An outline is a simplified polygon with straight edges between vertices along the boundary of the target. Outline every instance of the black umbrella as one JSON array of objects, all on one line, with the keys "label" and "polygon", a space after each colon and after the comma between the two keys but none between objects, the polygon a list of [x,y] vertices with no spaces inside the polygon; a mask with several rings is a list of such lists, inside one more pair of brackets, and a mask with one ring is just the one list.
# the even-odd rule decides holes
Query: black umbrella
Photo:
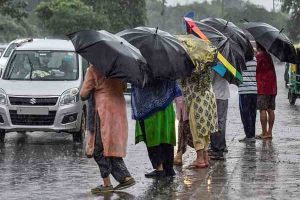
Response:
[{"label": "black umbrella", "polygon": [[245,60],[248,61],[252,60],[254,56],[254,51],[252,46],[250,42],[246,36],[242,29],[241,29],[231,22],[225,20],[220,18],[207,18],[200,21],[202,22],[210,26],[211,26],[219,31],[239,44],[239,45],[243,51],[244,52]]},{"label": "black umbrella", "polygon": [[[231,39],[227,37],[219,31],[212,27],[201,22],[194,21],[194,22],[210,41],[220,52],[232,65],[234,67],[241,73],[242,69],[246,69],[246,67],[244,55],[240,47],[236,42]],[[187,32],[196,35],[198,38],[199,36],[195,33],[189,28],[189,24],[187,24]]]},{"label": "black umbrella", "polygon": [[130,43],[139,49],[146,60],[151,70],[153,78],[158,79],[164,79],[173,80],[189,76],[194,68],[194,64],[183,46],[175,37],[168,33],[154,28],[144,27],[138,27],[136,28],[122,31],[117,34],[125,39]]},{"label": "black umbrella", "polygon": [[254,37],[257,42],[261,44],[264,48],[275,56],[281,61],[284,62],[295,63],[297,59],[296,60],[297,56],[295,48],[291,41],[290,41],[286,35],[282,33],[282,30],[280,31],[274,27],[266,23],[258,22],[249,22],[245,23],[245,29]]},{"label": "black umbrella", "polygon": [[103,30],[100,31],[88,30],[73,33],[66,35],[69,37],[73,44],[77,53],[79,54],[92,64],[102,73],[109,78],[117,78],[136,85],[137,86],[142,87],[149,81],[148,74],[149,70],[146,61],[141,54],[139,50],[120,37]]}]

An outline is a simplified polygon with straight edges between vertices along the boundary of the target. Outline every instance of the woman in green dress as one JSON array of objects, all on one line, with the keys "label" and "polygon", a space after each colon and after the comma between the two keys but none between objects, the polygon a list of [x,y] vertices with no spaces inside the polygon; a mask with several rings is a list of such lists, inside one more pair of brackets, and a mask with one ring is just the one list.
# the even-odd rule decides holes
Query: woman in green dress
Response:
[{"label": "woman in green dress", "polygon": [[154,170],[151,172],[144,175],[148,178],[156,178],[168,176],[174,176],[175,172],[173,168],[174,150],[176,143],[175,118],[175,114],[172,102],[174,98],[180,95],[178,92],[178,88],[175,81],[156,81],[142,89],[134,87],[132,89],[132,101],[133,119],[137,120],[136,125],[136,143],[144,141],[147,147],[148,155]]}]

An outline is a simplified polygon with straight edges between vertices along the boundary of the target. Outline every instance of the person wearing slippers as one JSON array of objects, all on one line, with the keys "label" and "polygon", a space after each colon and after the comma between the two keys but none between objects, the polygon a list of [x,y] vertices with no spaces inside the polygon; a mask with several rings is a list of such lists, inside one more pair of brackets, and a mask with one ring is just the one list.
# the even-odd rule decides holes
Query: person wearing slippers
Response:
[{"label": "person wearing slippers", "polygon": [[[91,65],[87,70],[86,74],[80,94],[81,98],[86,99],[91,94],[92,90],[94,95],[95,112],[94,125],[95,143],[93,156],[100,170],[100,173],[103,180],[103,184],[96,187],[90,191],[94,194],[98,194],[110,192],[127,188],[134,185],[135,181],[130,174],[123,159],[126,155],[128,132],[128,127],[126,107],[126,103],[123,94],[125,83],[118,79],[106,79],[95,67]],[[110,179],[110,174],[120,183],[114,188],[112,185]]]},{"label": "person wearing slippers", "polygon": [[257,108],[260,112],[260,120],[262,129],[262,133],[256,136],[257,139],[272,139],[272,131],[275,119],[275,112],[274,114],[275,106],[275,100],[277,93],[277,85],[276,74],[273,62],[271,56],[262,45],[256,42],[257,50],[258,51],[256,56],[257,62],[257,68],[256,75],[258,95],[257,98]]},{"label": "person wearing slippers", "polygon": [[192,135],[194,148],[196,151],[197,155],[196,159],[189,168],[207,168],[209,164],[208,148],[210,143],[210,135],[218,131],[218,127],[217,108],[215,96],[212,86],[211,69],[216,63],[216,57],[217,53],[216,49],[195,37],[191,35],[186,35],[184,36],[178,36],[178,38],[186,49],[195,65],[195,69],[189,77],[184,78],[179,81],[189,115],[189,124]]},{"label": "person wearing slippers", "polygon": [[145,178],[157,178],[172,177],[176,174],[173,168],[174,154],[174,147],[176,144],[175,119],[175,114],[173,106],[173,99],[179,96],[176,81],[156,80],[143,88],[132,86],[131,100],[133,117],[136,121],[135,137],[136,143],[142,142],[143,141],[146,145],[150,161],[154,170],[151,172],[145,174]]},{"label": "person wearing slippers", "polygon": [[174,159],[174,165],[181,166],[183,165],[182,158],[183,154],[186,152],[187,146],[188,145],[193,148],[193,142],[189,124],[188,114],[186,110],[186,107],[183,96],[180,96],[175,98],[176,112],[176,117],[178,121],[178,144],[177,153]]}]

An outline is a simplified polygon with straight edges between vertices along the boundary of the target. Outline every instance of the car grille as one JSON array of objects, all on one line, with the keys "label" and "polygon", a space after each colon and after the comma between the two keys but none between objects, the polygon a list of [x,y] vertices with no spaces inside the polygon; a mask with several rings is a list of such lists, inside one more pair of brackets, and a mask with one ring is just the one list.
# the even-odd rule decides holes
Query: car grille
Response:
[{"label": "car grille", "polygon": [[13,105],[22,105],[39,106],[52,106],[56,105],[58,98],[58,97],[40,98],[22,97],[9,97],[10,104]]},{"label": "car grille", "polygon": [[55,118],[56,114],[56,111],[49,111],[49,115],[18,115],[16,110],[10,110],[10,114],[11,120],[13,125],[34,125],[38,126],[47,125],[53,125],[54,123]]}]

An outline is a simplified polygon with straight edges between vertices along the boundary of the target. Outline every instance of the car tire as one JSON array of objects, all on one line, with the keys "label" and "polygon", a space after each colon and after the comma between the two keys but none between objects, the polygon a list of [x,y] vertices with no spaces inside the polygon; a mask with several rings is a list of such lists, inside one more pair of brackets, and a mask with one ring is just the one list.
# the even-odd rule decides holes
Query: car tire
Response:
[{"label": "car tire", "polygon": [[289,90],[288,95],[288,97],[290,105],[295,105],[295,103],[297,98],[298,97],[294,94]]},{"label": "car tire", "polygon": [[1,129],[0,132],[0,143],[4,143],[5,137],[5,133],[6,135],[5,130]]},{"label": "car tire", "polygon": [[84,109],[81,119],[80,130],[78,132],[74,132],[73,135],[73,142],[76,143],[80,143],[82,144],[84,140],[85,136],[86,128],[86,112]]}]

